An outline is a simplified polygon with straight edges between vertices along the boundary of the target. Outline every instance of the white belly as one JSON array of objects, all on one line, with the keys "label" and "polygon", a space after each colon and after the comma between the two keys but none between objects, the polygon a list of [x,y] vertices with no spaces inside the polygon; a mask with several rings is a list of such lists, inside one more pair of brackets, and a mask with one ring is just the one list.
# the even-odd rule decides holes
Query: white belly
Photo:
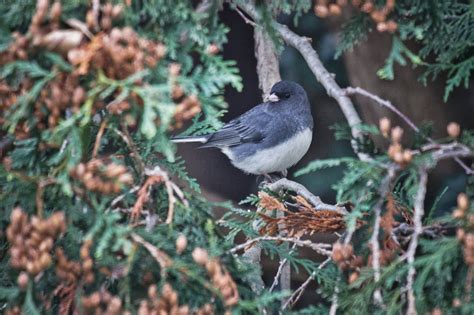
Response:
[{"label": "white belly", "polygon": [[262,150],[253,155],[242,160],[236,161],[232,153],[228,148],[224,148],[222,151],[229,157],[233,165],[247,173],[261,175],[276,172],[281,172],[294,165],[306,154],[310,146],[312,138],[312,132],[309,128],[300,132],[286,141],[274,147]]}]

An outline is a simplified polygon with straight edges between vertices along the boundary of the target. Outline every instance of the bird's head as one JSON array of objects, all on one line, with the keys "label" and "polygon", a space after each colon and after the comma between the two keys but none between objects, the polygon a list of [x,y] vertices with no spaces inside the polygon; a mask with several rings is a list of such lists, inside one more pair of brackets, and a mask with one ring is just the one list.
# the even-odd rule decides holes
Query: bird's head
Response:
[{"label": "bird's head", "polygon": [[303,97],[307,94],[302,87],[298,84],[294,82],[288,81],[280,81],[273,85],[269,95],[265,99],[266,102],[270,102],[274,103],[282,101],[290,100]]}]

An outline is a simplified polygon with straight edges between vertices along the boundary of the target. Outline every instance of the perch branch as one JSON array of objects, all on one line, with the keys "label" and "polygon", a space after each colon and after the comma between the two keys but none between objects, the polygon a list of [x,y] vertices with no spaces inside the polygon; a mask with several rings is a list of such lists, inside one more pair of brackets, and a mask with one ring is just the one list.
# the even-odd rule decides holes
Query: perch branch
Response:
[{"label": "perch branch", "polygon": [[324,210],[335,211],[343,215],[349,214],[345,208],[336,205],[332,205],[322,202],[320,198],[314,195],[302,185],[296,182],[283,178],[281,179],[268,185],[267,188],[273,191],[278,193],[284,190],[289,190],[294,192],[303,197],[307,200],[313,205],[315,210]]}]

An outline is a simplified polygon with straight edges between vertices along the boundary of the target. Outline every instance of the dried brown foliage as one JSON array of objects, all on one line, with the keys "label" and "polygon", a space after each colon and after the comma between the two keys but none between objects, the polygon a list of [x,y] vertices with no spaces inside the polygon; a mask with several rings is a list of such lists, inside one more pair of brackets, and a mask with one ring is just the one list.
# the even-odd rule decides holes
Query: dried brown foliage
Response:
[{"label": "dried brown foliage", "polygon": [[316,210],[301,196],[292,197],[296,204],[297,210],[293,211],[288,209],[286,205],[281,202],[276,198],[264,192],[259,192],[260,201],[259,206],[267,210],[276,210],[284,212],[285,215],[281,217],[274,217],[262,213],[260,214],[265,223],[264,227],[259,230],[262,235],[274,235],[280,230],[286,231],[289,236],[301,236],[307,234],[311,234],[319,232],[333,232],[341,230],[345,227],[344,216],[338,212],[327,210]]}]

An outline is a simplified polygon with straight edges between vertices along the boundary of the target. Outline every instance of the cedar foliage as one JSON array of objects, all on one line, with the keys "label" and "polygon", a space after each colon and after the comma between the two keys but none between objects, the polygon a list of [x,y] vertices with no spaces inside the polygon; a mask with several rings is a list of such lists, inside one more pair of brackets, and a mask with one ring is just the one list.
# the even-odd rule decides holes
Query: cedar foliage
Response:
[{"label": "cedar foliage", "polygon": [[[226,106],[222,96],[224,87],[243,88],[234,61],[223,60],[218,53],[226,39],[227,28],[218,18],[221,1],[204,2],[206,7],[194,6],[190,1],[100,2],[98,7],[87,1],[37,1],[0,2],[0,118],[1,125],[0,206],[0,311],[10,314],[124,313],[203,314],[277,312],[281,298],[292,293],[266,289],[255,294],[251,289],[261,270],[230,251],[239,233],[250,239],[267,235],[273,236],[282,225],[291,237],[305,238],[323,230],[356,229],[351,244],[335,244],[331,250],[319,250],[333,258],[322,267],[319,261],[303,258],[295,246],[290,251],[284,242],[264,241],[259,243],[270,258],[284,257],[295,272],[306,273],[316,280],[323,302],[298,311],[303,314],[327,313],[336,290],[340,313],[398,313],[406,310],[405,280],[410,266],[402,258],[410,241],[414,200],[419,184],[419,170],[435,168],[434,151],[424,149],[429,142],[426,134],[417,134],[416,141],[403,149],[398,136],[389,137],[387,129],[360,125],[370,145],[370,136],[384,136],[391,149],[386,153],[370,146],[359,146],[373,158],[365,162],[349,157],[313,162],[298,172],[297,176],[344,164],[347,170],[335,186],[338,200],[351,210],[344,220],[327,210],[317,214],[303,197],[266,191],[246,199],[239,209],[227,204],[213,204],[201,198],[199,184],[188,175],[168,135],[186,125],[185,134],[204,134],[221,125],[219,119]],[[454,214],[434,219],[427,214],[414,263],[417,272],[413,287],[419,314],[440,309],[448,313],[473,313],[472,284],[474,249],[474,181],[471,175]],[[463,35],[461,24],[473,22],[463,3],[455,3],[450,20],[432,18],[443,31],[433,30],[418,13],[446,16],[436,1],[407,4],[399,0],[391,13],[401,29],[394,36],[399,52],[391,52],[400,63],[402,53],[414,60],[401,41],[416,35],[425,47],[422,54],[436,54],[438,63],[426,66],[434,72],[449,71],[447,91],[470,75],[470,67],[456,67],[466,61],[469,40],[458,40],[459,46],[449,45],[443,38]],[[275,12],[295,13],[295,20],[311,8],[311,1],[273,1],[267,6],[259,6],[272,37],[278,39],[271,26]],[[381,279],[375,282],[370,244],[375,208],[382,199],[380,246]],[[364,11],[359,13],[347,29],[343,49],[359,39],[363,28],[370,24]],[[474,150],[474,133],[464,129],[437,143],[461,145]],[[392,186],[382,197],[379,192],[390,166],[397,170]],[[211,213],[215,206],[227,207],[228,213],[217,222]],[[374,291],[381,290],[383,307],[373,302]],[[340,139],[351,137],[340,125],[335,132]],[[408,9],[416,13],[412,19],[399,17]],[[285,218],[275,217],[275,209],[289,213]],[[435,50],[435,41],[442,42],[446,49]],[[258,206],[259,212],[246,210]]]}]

